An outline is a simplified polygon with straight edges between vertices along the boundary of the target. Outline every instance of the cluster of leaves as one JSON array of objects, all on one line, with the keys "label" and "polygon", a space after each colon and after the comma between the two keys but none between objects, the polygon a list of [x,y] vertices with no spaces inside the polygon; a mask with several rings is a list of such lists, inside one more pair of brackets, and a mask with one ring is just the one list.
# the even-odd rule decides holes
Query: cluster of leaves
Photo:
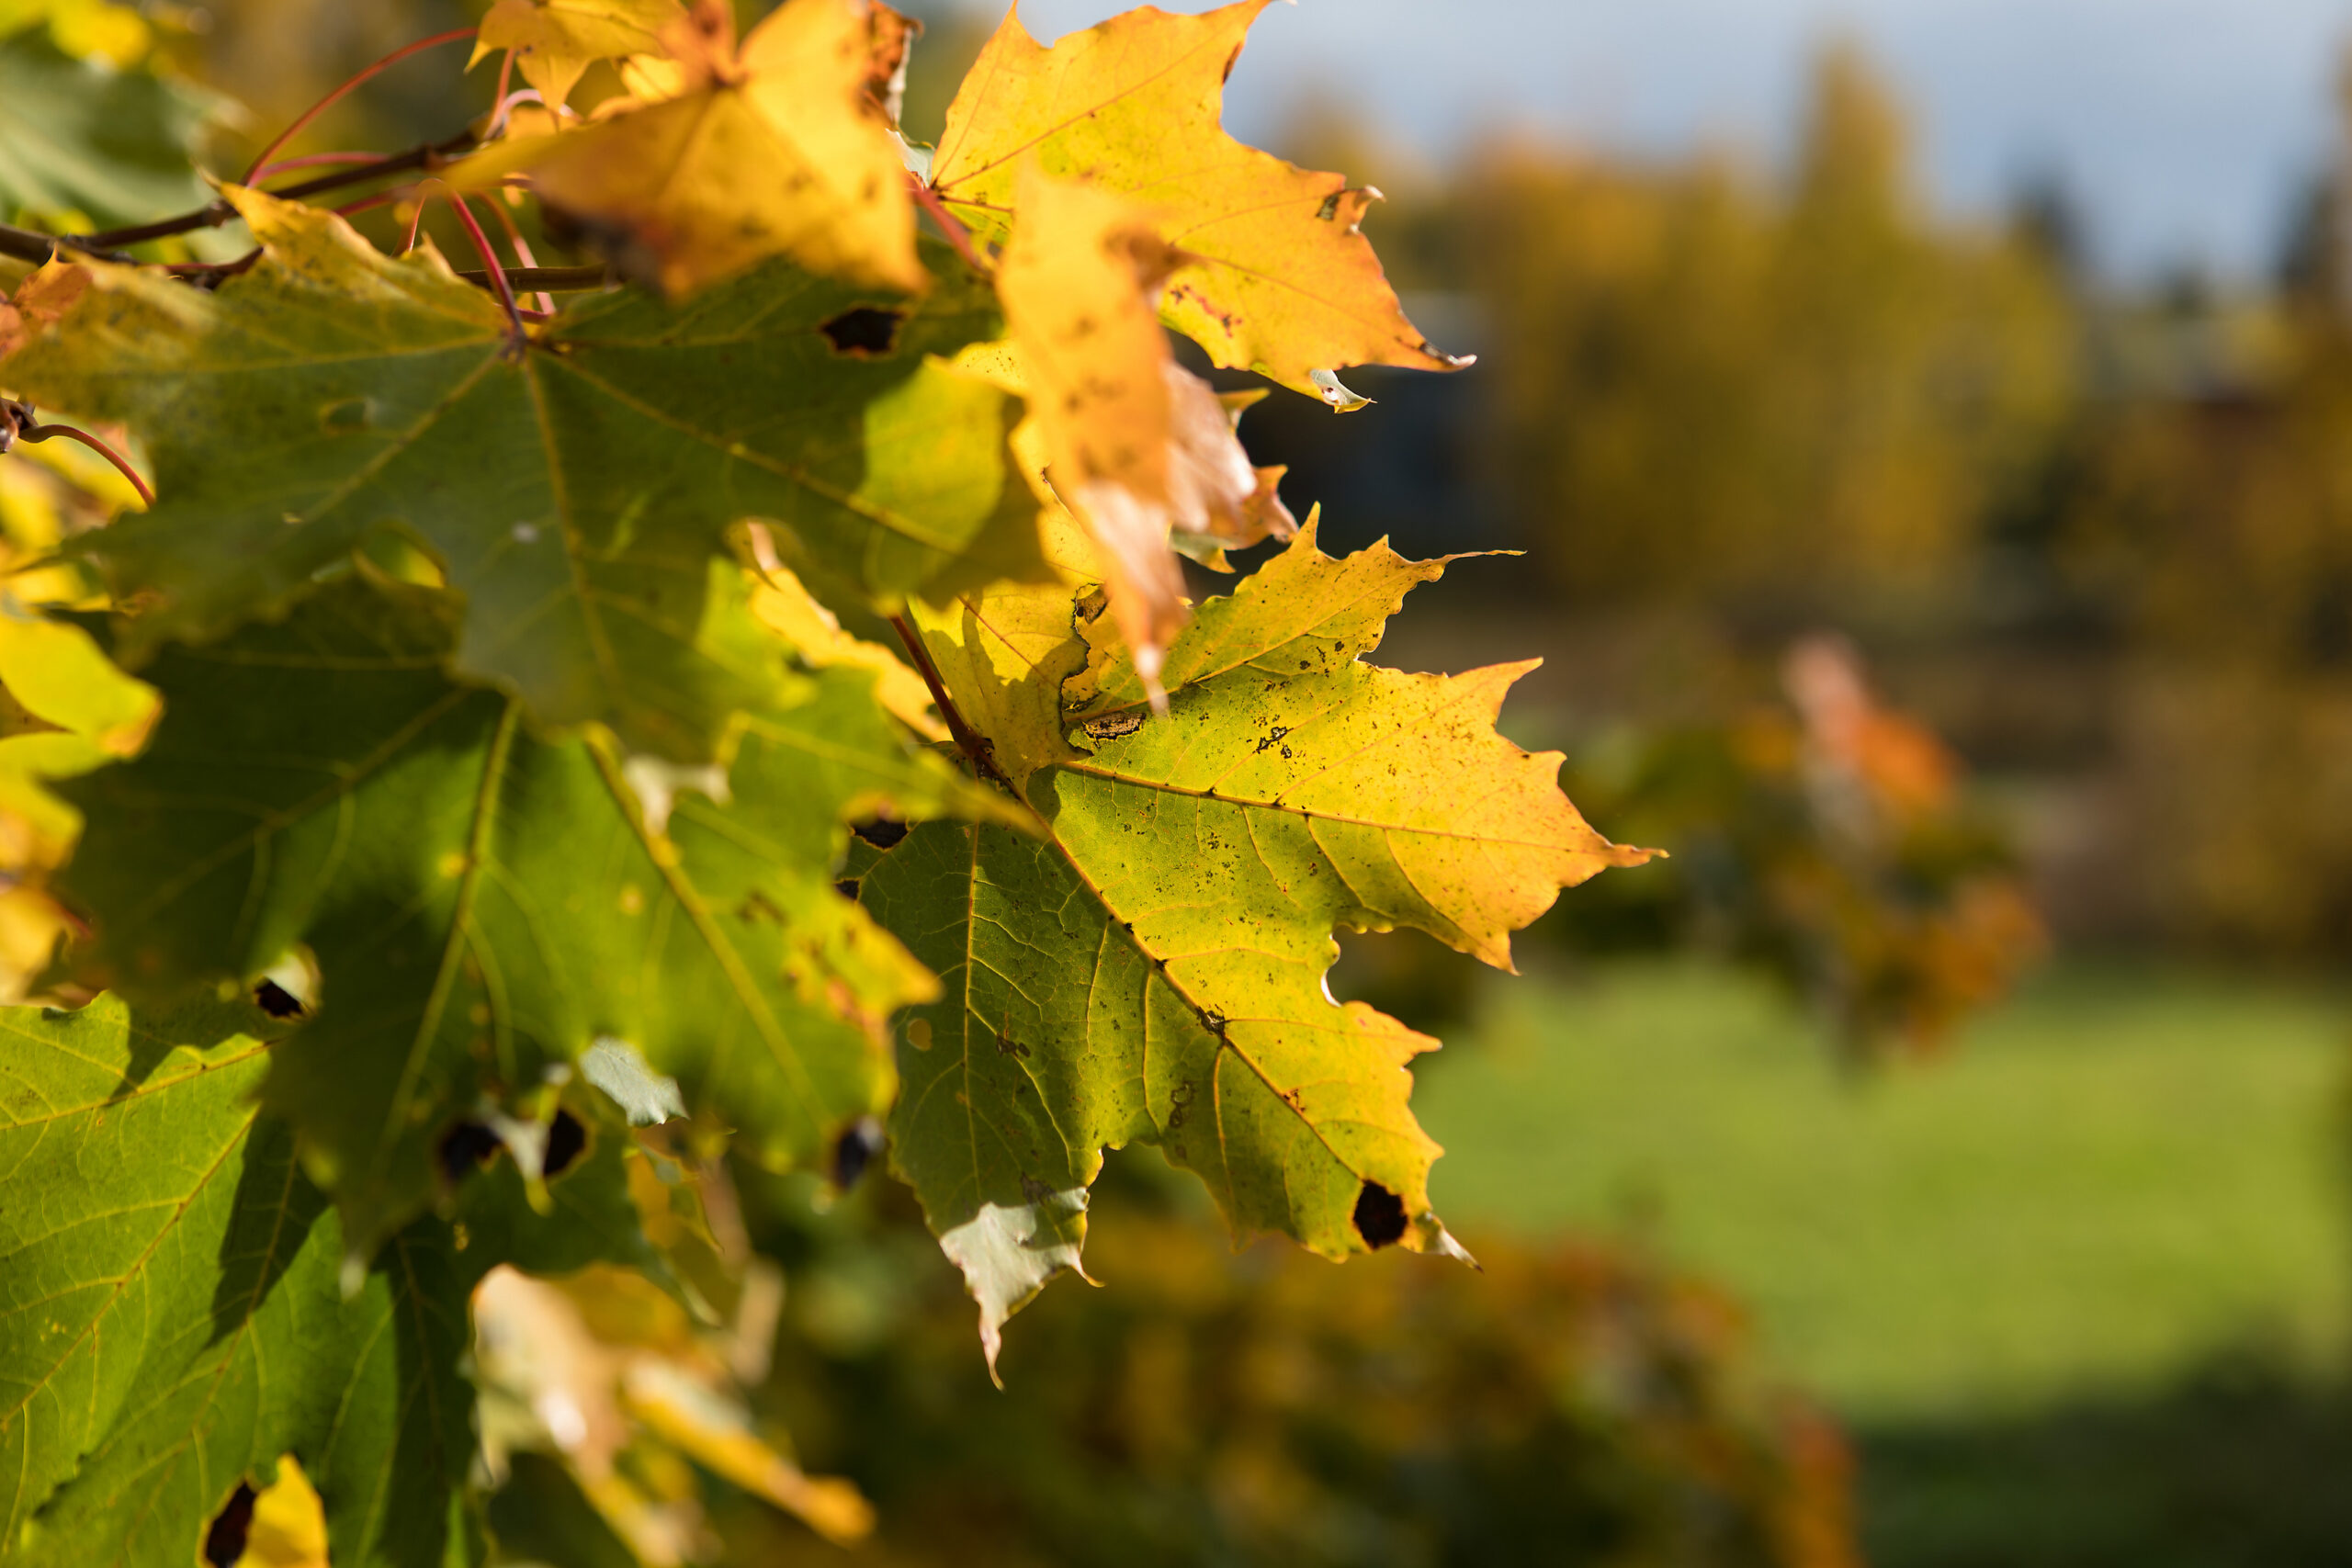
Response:
[{"label": "cluster of leaves", "polygon": [[1606,735],[1570,763],[1581,793],[1617,819],[1679,847],[1674,863],[1562,911],[1567,938],[1587,951],[1709,947],[1766,969],[1821,1018],[1842,1050],[1855,1060],[1938,1048],[1960,1021],[1998,998],[2043,952],[2046,941],[2009,841],[1965,796],[1957,761],[1930,729],[1875,702],[1854,651],[1839,639],[1820,636],[1798,642],[1784,663],[1789,708],[1758,708],[1733,723]]},{"label": "cluster of leaves", "polygon": [[[1453,367],[1406,322],[1357,224],[1372,195],[1238,145],[1217,124],[1222,78],[1263,0],[1190,17],[1139,10],[1044,49],[1010,16],[957,97],[937,150],[909,145],[892,107],[913,27],[876,0],[789,0],[737,44],[727,6],[660,0],[503,0],[477,39],[505,57],[496,107],[459,138],[277,187],[269,156],[185,220],[43,240],[0,319],[0,436],[45,436],[33,408],[64,409],[144,458],[155,501],[79,530],[62,512],[0,638],[18,882],[61,911],[66,939],[24,986],[75,1008],[8,1012],[0,1099],[0,1561],[182,1562],[293,1458],[340,1567],[480,1561],[488,1544],[470,1472],[537,1443],[570,1457],[577,1490],[649,1562],[695,1550],[689,1461],[839,1536],[862,1528],[857,1504],[764,1447],[736,1398],[763,1310],[719,1163],[855,1178],[881,1140],[977,1300],[991,1360],[1006,1317],[1081,1255],[1089,1190],[1109,1149],[1147,1144],[1203,1179],[1238,1235],[1273,1231],[1334,1258],[1389,1246],[1463,1256],[1432,1211],[1407,1064],[1434,1043],[1322,988],[1339,929],[1416,928],[1495,965],[1562,887],[1646,856],[1604,840],[1493,720],[1521,667],[1415,676],[1363,663],[1407,592],[1444,570],[1379,549],[1327,557],[1234,439],[1238,407],[1177,366],[1166,333],[1343,410],[1348,365]],[[1228,595],[1188,605],[1178,550],[1211,564],[1271,536],[1289,545]],[[484,265],[460,274],[414,229],[429,199],[461,217]],[[234,261],[142,263],[135,246],[243,229]],[[413,213],[405,247],[374,244],[348,219],[391,203]],[[595,261],[537,267],[513,217]],[[582,113],[564,101],[597,62],[626,88]],[[596,1266],[656,1292],[536,1282]],[[302,198],[425,172],[334,211]],[[894,627],[909,663],[842,626]],[[475,212],[508,228],[510,269]]]}]

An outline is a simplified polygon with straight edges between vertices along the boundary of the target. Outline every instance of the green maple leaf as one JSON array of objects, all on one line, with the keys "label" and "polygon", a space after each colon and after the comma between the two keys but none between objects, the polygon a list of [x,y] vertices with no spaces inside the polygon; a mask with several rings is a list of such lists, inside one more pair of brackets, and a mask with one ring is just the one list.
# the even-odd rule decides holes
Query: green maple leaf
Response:
[{"label": "green maple leaf", "polygon": [[[1228,598],[1207,603],[1167,654],[1168,713],[1153,715],[1129,662],[1083,602],[1072,634],[1042,650],[1035,639],[1046,591],[973,601],[925,628],[958,705],[1007,720],[1029,711],[998,760],[1034,816],[1033,833],[986,824],[926,824],[861,868],[861,899],[943,979],[944,995],[913,1010],[902,1030],[892,1156],[980,1300],[990,1350],[1005,1314],[1079,1255],[1088,1189],[1108,1147],[1148,1142],[1204,1179],[1238,1232],[1279,1231],[1329,1257],[1386,1246],[1458,1252],[1428,1204],[1427,1172],[1439,1151],[1410,1115],[1408,1060],[1435,1043],[1362,1004],[1336,1005],[1323,987],[1338,930],[1414,926],[1498,965],[1509,965],[1509,931],[1538,917],[1563,887],[1648,855],[1609,844],[1557,791],[1558,755],[1521,752],[1491,728],[1503,695],[1527,666],[1501,666],[1457,677],[1409,674],[1361,663],[1407,590],[1442,570],[1377,548],[1338,561],[1317,549],[1311,523],[1293,547]],[[1035,740],[1048,722],[1069,737],[1053,755]]]},{"label": "green maple leaf", "polygon": [[146,272],[92,264],[92,287],[62,318],[6,361],[6,378],[17,395],[132,424],[153,453],[160,503],[85,540],[121,598],[142,602],[124,637],[134,664],[168,637],[208,637],[300,596],[378,526],[395,525],[429,547],[467,607],[455,667],[520,694],[544,725],[605,722],[633,749],[695,763],[710,757],[733,712],[764,703],[779,674],[779,649],[749,615],[727,530],[748,516],[775,520],[815,573],[888,604],[1033,569],[1036,508],[1005,446],[1015,400],[933,358],[1001,331],[985,288],[947,271],[921,303],[901,302],[773,264],[674,309],[635,292],[587,299],[516,353],[497,304],[429,254],[387,259],[331,214],[232,190],[266,255],[211,295]]},{"label": "green maple leaf", "polygon": [[776,1165],[820,1157],[843,1125],[887,1105],[892,1078],[878,1020],[933,988],[930,976],[832,885],[850,819],[878,810],[925,816],[966,799],[967,786],[902,738],[872,701],[872,674],[843,669],[789,678],[729,731],[723,766],[682,771],[629,761],[603,735],[550,742],[524,723],[521,700],[454,682],[444,671],[453,634],[443,595],[353,580],[319,591],[280,625],[254,626],[219,644],[170,648],[146,669],[166,711],[145,753],[68,786],[89,828],[62,892],[94,915],[99,935],[85,962],[90,977],[141,997],[169,998],[218,979],[245,980],[303,951],[320,971],[319,1014],[279,1046],[263,1095],[297,1126],[306,1170],[334,1196],[357,1259],[435,1197],[437,1162],[451,1127],[534,1097],[599,1041],[625,1041],[752,1155]]},{"label": "green maple leaf", "polygon": [[191,85],[161,78],[148,70],[116,70],[101,61],[78,61],[58,48],[45,28],[34,27],[0,41],[0,216],[12,209],[49,219],[73,213],[101,228],[141,222],[204,206],[213,197],[191,162],[195,143],[223,100]]},{"label": "green maple leaf", "polygon": [[0,1562],[185,1568],[240,1479],[265,1483],[283,1453],[294,1452],[322,1491],[337,1568],[443,1562],[467,1532],[458,1494],[472,1452],[471,1393],[458,1371],[467,1337],[464,1275],[443,1226],[427,1221],[395,1236],[347,1300],[338,1282],[345,1249],[336,1218],[297,1167],[290,1136],[251,1100],[272,1047],[248,1032],[268,1023],[253,1009],[206,1008],[151,1018],[105,997],[80,1012],[0,1011]]}]

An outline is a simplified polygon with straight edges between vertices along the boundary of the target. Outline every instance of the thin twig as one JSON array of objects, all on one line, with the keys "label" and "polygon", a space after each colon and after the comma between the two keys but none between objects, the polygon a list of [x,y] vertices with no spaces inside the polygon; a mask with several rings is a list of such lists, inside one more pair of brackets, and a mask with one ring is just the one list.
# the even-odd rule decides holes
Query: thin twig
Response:
[{"label": "thin twig", "polygon": [[910,175],[910,186],[917,201],[932,217],[951,246],[976,271],[985,276],[992,274],[992,265],[978,250],[968,227],[950,212],[937,192],[922,180]]},{"label": "thin twig", "polygon": [[994,761],[992,744],[967,723],[946,691],[944,682],[919,636],[902,615],[891,615],[888,620],[924,682],[954,740],[981,776],[990,779],[1010,791],[1012,786]]},{"label": "thin twig", "polygon": [[[581,292],[603,288],[614,281],[610,270],[600,264],[572,266],[506,268],[503,275],[517,292]],[[458,270],[456,276],[480,287],[494,288],[490,274],[483,269]]]},{"label": "thin twig", "polygon": [[378,152],[351,151],[322,152],[278,160],[255,172],[253,179],[257,183],[282,173],[304,167],[373,165],[383,162],[385,155]]},{"label": "thin twig", "polygon": [[[536,258],[514,220],[501,202],[486,193],[478,193],[485,207],[504,231],[516,267],[508,271],[537,267]],[[555,310],[554,300],[547,291],[537,291],[537,299],[539,312],[551,316]],[[511,275],[507,280],[512,287]]]},{"label": "thin twig", "polygon": [[0,455],[8,451],[17,443],[37,444],[61,436],[78,442],[107,458],[132,485],[148,509],[154,505],[153,491],[128,461],[106,441],[78,427],[59,423],[41,423],[29,402],[0,399]]},{"label": "thin twig", "polygon": [[[425,186],[437,186],[455,213],[487,268],[489,276],[512,324],[512,341],[518,350],[526,340],[526,332],[512,285],[487,236],[463,197],[446,182],[435,177],[419,182],[417,220],[421,221],[427,197]],[[412,249],[416,242],[417,224],[412,223],[408,243]]]},{"label": "thin twig", "polygon": [[318,116],[369,79],[396,63],[424,51],[475,36],[477,29],[470,27],[447,30],[401,48],[361,70],[310,107],[260,151],[241,183],[250,186],[275,152],[315,119]]},{"label": "thin twig", "polygon": [[[29,260],[43,260],[58,244],[108,261],[135,262],[135,258],[118,253],[115,248],[224,225],[239,217],[235,209],[223,199],[189,213],[138,226],[73,235],[37,234],[31,231],[0,229],[0,253]],[[477,134],[469,128],[453,136],[266,193],[280,200],[298,200],[388,175],[416,170],[436,170],[479,144]],[[41,248],[34,254],[10,243],[10,234],[31,239]]]}]

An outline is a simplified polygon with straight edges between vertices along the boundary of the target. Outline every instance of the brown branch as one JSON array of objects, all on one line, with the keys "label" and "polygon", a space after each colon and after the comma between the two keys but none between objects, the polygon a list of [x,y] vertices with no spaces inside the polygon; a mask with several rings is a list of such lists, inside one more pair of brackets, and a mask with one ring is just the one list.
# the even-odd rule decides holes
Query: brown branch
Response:
[{"label": "brown branch", "polygon": [[[607,266],[600,265],[558,267],[511,267],[503,269],[507,280],[519,292],[578,292],[603,288],[615,280]],[[458,271],[457,276],[478,287],[493,288],[489,273],[484,268]]]},{"label": "brown branch", "polygon": [[902,615],[891,615],[889,622],[922,678],[957,747],[973,764],[977,773],[1011,791],[1011,783],[994,762],[992,743],[970,726],[947,693],[942,677],[917,633]]},{"label": "brown branch", "polygon": [[120,253],[98,247],[85,237],[53,235],[0,223],[0,254],[36,264],[46,263],[62,248],[94,256],[102,260],[129,263],[135,259]]},{"label": "brown branch", "polygon": [[[0,223],[0,254],[36,264],[46,262],[61,249],[118,264],[137,265],[137,259],[120,247],[225,225],[239,216],[227,201],[216,201],[195,211],[145,224],[107,231],[57,235]],[[291,201],[404,171],[438,169],[473,148],[479,140],[470,129],[451,137],[349,168],[341,169],[266,194]]]}]

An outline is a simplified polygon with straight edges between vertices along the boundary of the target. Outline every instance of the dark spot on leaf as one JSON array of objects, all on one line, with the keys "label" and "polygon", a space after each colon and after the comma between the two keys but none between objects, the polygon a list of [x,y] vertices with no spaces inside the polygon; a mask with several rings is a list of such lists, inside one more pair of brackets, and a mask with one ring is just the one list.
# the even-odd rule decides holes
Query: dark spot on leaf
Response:
[{"label": "dark spot on leaf", "polygon": [[906,824],[886,817],[878,817],[870,820],[854,825],[853,830],[858,838],[876,848],[886,850],[893,848],[906,838],[910,830]]},{"label": "dark spot on leaf", "polygon": [[736,911],[738,918],[747,922],[764,918],[780,925],[786,921],[783,912],[762,890],[753,889],[744,899]]},{"label": "dark spot on leaf", "polygon": [[859,306],[841,313],[821,323],[820,329],[838,354],[865,357],[887,355],[894,350],[906,312]]},{"label": "dark spot on leaf", "polygon": [[244,1553],[256,1497],[255,1492],[250,1484],[242,1480],[208,1529],[202,1549],[203,1561],[213,1568],[231,1568]]},{"label": "dark spot on leaf", "polygon": [[503,1145],[492,1128],[478,1122],[460,1122],[452,1126],[443,1136],[437,1150],[439,1166],[446,1179],[453,1183],[459,1181],[474,1170],[489,1163]]},{"label": "dark spot on leaf", "polygon": [[1406,1232],[1406,1213],[1400,1197],[1379,1183],[1367,1179],[1363,1184],[1352,1214],[1354,1227],[1369,1247],[1375,1250],[1399,1241]]},{"label": "dark spot on leaf", "polygon": [[860,892],[860,882],[853,877],[837,881],[834,885],[835,890],[845,898],[854,902],[858,898]]},{"label": "dark spot on leaf", "polygon": [[549,1129],[542,1167],[544,1177],[554,1178],[571,1167],[586,1149],[588,1141],[585,1125],[568,1110],[559,1109]]},{"label": "dark spot on leaf", "polygon": [[1339,210],[1341,193],[1334,192],[1324,199],[1316,215],[1318,220],[1329,221],[1335,219]]},{"label": "dark spot on leaf", "polygon": [[845,1192],[855,1185],[883,1147],[883,1129],[875,1118],[869,1116],[862,1119],[844,1131],[836,1142],[832,1161],[832,1180],[836,1189]]},{"label": "dark spot on leaf", "polygon": [[255,1004],[270,1018],[281,1020],[300,1019],[309,1010],[301,1001],[271,979],[264,978],[255,987],[253,995]]}]

